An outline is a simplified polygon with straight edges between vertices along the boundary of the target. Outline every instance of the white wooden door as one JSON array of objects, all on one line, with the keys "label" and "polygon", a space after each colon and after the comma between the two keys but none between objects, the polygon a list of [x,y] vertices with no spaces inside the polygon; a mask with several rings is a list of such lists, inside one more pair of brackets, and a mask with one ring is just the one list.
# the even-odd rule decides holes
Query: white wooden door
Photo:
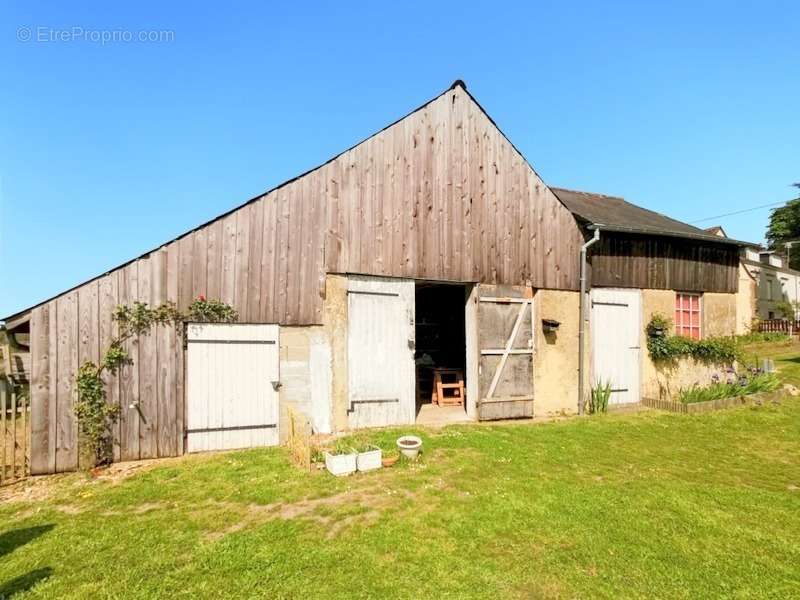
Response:
[{"label": "white wooden door", "polygon": [[188,452],[275,445],[279,444],[278,425],[279,412],[278,395],[275,386],[279,379],[279,329],[277,325],[246,324],[189,324],[187,331],[187,374],[186,420]]},{"label": "white wooden door", "polygon": [[593,365],[592,379],[593,385],[610,383],[612,390],[608,404],[626,404],[640,402],[641,345],[641,296],[639,290],[596,288],[591,291],[591,330]]},{"label": "white wooden door", "polygon": [[412,280],[358,276],[350,276],[348,286],[348,376],[349,394],[348,420],[350,428],[371,427],[413,423],[415,418],[414,317],[414,284]]}]

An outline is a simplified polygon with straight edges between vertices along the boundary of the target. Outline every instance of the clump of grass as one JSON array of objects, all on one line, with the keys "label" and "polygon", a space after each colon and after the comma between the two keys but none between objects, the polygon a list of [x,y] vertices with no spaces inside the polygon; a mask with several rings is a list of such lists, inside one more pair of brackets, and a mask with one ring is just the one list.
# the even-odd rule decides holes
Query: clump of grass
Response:
[{"label": "clump of grass", "polygon": [[696,403],[734,397],[756,393],[773,391],[780,387],[781,383],[777,376],[771,373],[756,373],[750,376],[742,375],[737,377],[735,381],[720,382],[716,381],[710,385],[703,387],[696,385],[680,391],[678,397],[679,401],[683,403]]},{"label": "clump of grass", "polygon": [[[329,452],[335,455],[365,452],[373,450],[379,449],[380,445],[376,444],[367,433],[362,433],[347,436],[336,439],[332,444],[328,444],[315,448],[318,455],[324,458],[324,452]],[[312,450],[312,463],[313,461],[314,452]]]},{"label": "clump of grass", "polygon": [[345,438],[338,438],[331,448],[327,450],[332,454],[337,455],[346,454],[350,454],[356,451],[353,445],[353,440]]},{"label": "clump of grass", "polygon": [[589,406],[589,414],[595,414],[601,412],[606,412],[612,390],[611,382],[604,382],[600,381],[591,391]]}]

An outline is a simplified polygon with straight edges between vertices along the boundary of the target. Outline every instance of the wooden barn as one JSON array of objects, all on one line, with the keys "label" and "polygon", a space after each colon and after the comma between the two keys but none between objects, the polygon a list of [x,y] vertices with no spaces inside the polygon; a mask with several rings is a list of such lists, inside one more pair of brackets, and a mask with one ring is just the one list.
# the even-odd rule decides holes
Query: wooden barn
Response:
[{"label": "wooden barn", "polygon": [[82,460],[73,410],[75,371],[85,360],[97,361],[113,334],[112,311],[118,304],[175,302],[182,309],[200,295],[230,303],[241,316],[236,325],[186,324],[184,333],[165,326],[127,345],[135,362],[107,381],[110,401],[121,405],[121,416],[114,430],[114,456],[117,461],[172,456],[191,451],[280,443],[288,406],[304,416],[316,432],[412,423],[420,419],[504,419],[577,412],[593,380],[614,380],[613,403],[637,403],[642,394],[659,393],[664,383],[644,352],[643,326],[655,311],[675,318],[679,332],[694,336],[734,333],[739,244],[614,198],[548,187],[459,80],[443,93],[340,155],[123,265],[5,319],[11,332],[30,333],[32,473],[76,470]]}]

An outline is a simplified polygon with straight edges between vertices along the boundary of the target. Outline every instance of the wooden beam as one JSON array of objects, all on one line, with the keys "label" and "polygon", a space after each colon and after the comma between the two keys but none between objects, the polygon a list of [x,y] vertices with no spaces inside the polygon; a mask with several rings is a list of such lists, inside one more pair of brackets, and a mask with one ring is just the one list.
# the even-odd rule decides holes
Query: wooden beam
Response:
[{"label": "wooden beam", "polygon": [[32,311],[27,311],[6,320],[5,325],[6,329],[10,332],[19,327],[29,322],[31,318]]}]

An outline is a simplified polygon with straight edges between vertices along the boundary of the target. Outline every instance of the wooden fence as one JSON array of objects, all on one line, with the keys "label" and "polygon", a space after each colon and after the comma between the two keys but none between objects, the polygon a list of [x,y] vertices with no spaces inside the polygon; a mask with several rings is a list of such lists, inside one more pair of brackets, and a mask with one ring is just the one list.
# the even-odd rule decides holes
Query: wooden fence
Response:
[{"label": "wooden fence", "polygon": [[26,477],[29,473],[30,459],[30,406],[29,397],[24,387],[14,383],[10,378],[0,375],[0,442],[2,446],[0,453],[0,485]]},{"label": "wooden fence", "polygon": [[785,333],[791,335],[796,335],[800,334],[800,320],[793,320],[771,319],[758,322],[758,328],[759,332],[768,332]]}]

